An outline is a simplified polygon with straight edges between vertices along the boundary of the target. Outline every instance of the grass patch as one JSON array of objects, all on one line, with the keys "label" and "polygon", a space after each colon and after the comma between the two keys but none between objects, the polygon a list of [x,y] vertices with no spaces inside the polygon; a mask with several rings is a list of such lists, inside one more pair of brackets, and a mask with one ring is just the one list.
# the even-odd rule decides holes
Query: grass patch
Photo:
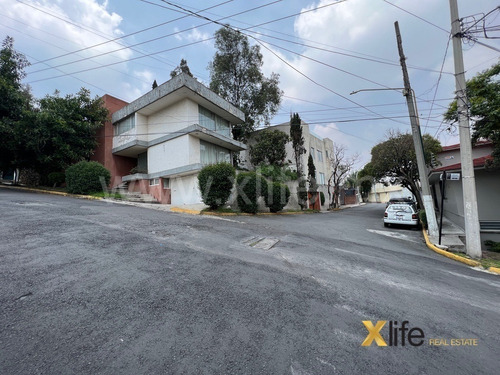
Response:
[{"label": "grass patch", "polygon": [[119,199],[119,200],[123,199],[123,196],[119,193],[116,192],[112,193],[105,192],[101,191],[97,192],[96,192],[88,194],[88,195],[99,198],[106,198]]},{"label": "grass patch", "polygon": [[236,211],[228,207],[220,207],[216,209],[214,209],[206,208],[201,211],[202,213],[206,212],[215,213],[232,213],[237,214],[241,213],[240,211]]},{"label": "grass patch", "polygon": [[495,267],[500,268],[500,260],[491,258],[492,257],[484,256],[484,251],[483,254],[483,258],[479,259],[479,260],[471,258],[467,254],[460,252],[453,252],[453,254],[454,254],[467,259],[471,259],[476,260],[480,262],[482,267],[486,268],[486,269],[490,267]]}]

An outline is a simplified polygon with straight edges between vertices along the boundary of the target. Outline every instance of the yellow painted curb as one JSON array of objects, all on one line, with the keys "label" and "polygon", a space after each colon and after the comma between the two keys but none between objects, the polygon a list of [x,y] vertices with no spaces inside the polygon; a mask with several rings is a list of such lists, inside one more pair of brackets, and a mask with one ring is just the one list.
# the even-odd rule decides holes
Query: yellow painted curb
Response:
[{"label": "yellow painted curb", "polygon": [[199,210],[183,209],[185,208],[175,207],[171,207],[170,211],[179,213],[183,213],[195,215],[200,215],[201,212]]},{"label": "yellow painted curb", "polygon": [[65,196],[83,199],[94,200],[100,200],[103,198],[99,197],[95,197],[87,195],[73,194],[68,193],[64,192],[55,191],[33,188],[26,187],[20,186],[12,186],[0,185],[0,187],[4,188],[21,190],[30,191],[38,193],[42,193],[56,195]]},{"label": "yellow painted curb", "polygon": [[444,250],[440,249],[431,243],[429,240],[427,232],[424,228],[422,231],[427,245],[429,248],[439,254],[449,258],[466,264],[475,267],[481,266],[481,263],[477,261],[459,256]]},{"label": "yellow painted curb", "polygon": [[500,268],[496,267],[489,267],[487,270],[489,271],[500,275]]}]

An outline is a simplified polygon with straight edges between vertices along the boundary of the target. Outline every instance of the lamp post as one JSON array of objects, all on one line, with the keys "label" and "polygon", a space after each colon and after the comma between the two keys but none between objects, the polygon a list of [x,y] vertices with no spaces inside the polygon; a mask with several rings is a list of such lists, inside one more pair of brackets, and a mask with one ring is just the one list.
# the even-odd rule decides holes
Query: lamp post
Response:
[{"label": "lamp post", "polygon": [[422,192],[422,199],[427,218],[429,234],[432,236],[438,236],[438,229],[433,200],[430,192],[430,188],[428,180],[428,172],[425,163],[423,143],[420,128],[416,102],[414,92],[412,88],[384,88],[382,89],[362,89],[351,92],[351,95],[364,91],[382,91],[386,90],[397,91],[401,90],[404,96],[407,97],[407,102],[409,113],[415,150]]}]

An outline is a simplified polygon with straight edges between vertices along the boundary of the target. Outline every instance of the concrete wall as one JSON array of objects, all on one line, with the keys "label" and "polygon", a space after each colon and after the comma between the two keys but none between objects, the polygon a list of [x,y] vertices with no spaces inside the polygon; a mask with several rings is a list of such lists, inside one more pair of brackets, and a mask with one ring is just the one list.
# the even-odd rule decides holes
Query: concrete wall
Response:
[{"label": "concrete wall", "polygon": [[378,183],[373,185],[368,197],[368,202],[373,203],[387,203],[390,199],[395,198],[400,198],[413,197],[413,195],[408,189],[403,187],[399,185],[392,185],[386,186],[382,183]]},{"label": "concrete wall", "polygon": [[186,98],[149,116],[147,121],[148,125],[149,141],[159,138],[170,133],[187,127],[194,124],[198,124],[199,120],[198,109],[198,104]]},{"label": "concrete wall", "polygon": [[190,147],[194,142],[190,142],[190,138],[194,138],[188,135],[184,135],[148,148],[148,173],[154,173],[184,166],[190,164]]}]

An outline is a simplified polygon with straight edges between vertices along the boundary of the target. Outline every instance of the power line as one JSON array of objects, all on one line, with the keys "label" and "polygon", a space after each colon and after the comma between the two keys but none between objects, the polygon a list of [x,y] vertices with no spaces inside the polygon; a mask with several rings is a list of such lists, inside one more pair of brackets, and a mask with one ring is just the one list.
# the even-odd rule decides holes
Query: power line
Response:
[{"label": "power line", "polygon": [[[436,84],[436,88],[434,92],[433,99],[431,103],[431,107],[429,111],[429,116],[432,111],[435,101],[436,96],[438,91],[440,82],[441,80],[442,74],[440,73]],[[448,38],[448,39],[443,59],[441,66],[441,71],[443,71],[447,55],[448,49],[450,44],[451,38]],[[424,133],[426,129],[429,121],[428,117],[427,120],[425,127],[424,125]]]},{"label": "power line", "polygon": [[[186,16],[179,17],[156,25],[139,30],[125,35],[96,44],[57,56],[37,62],[36,64],[45,62],[49,61],[81,52],[90,49],[98,47],[119,40],[151,30],[168,24],[189,17],[189,15],[184,15]],[[228,0],[223,2],[207,8],[200,10],[204,11],[212,9],[233,1],[234,0]]]},{"label": "power line", "polygon": [[[124,46],[124,47],[110,51],[105,52],[92,56],[88,57],[57,65],[55,67],[60,67],[70,65],[76,63],[81,62],[103,56],[129,48],[133,50],[133,47],[156,41],[172,36],[188,31],[195,29],[195,28],[205,26],[213,22],[207,22],[197,26],[191,27],[178,31],[165,35],[164,35],[128,46],[118,43],[120,45]],[[227,18],[232,16],[244,14],[261,8],[269,6],[282,1],[283,0],[274,0],[274,1],[252,8],[242,11],[229,16],[223,17],[216,21],[221,21]],[[151,56],[158,54],[158,53],[157,53],[143,54],[145,58]],[[48,69],[41,69],[36,71],[31,72],[31,74],[42,72]],[[205,41],[209,40],[214,38],[209,38],[202,40]],[[161,53],[169,50],[158,52]],[[130,61],[129,59],[124,61]]]},{"label": "power line", "polygon": [[450,31],[443,28],[419,16],[411,12],[392,3],[386,0],[381,0],[388,4],[403,11],[404,12],[413,16],[430,25],[434,26],[434,27],[443,31],[448,34],[450,34]]}]

